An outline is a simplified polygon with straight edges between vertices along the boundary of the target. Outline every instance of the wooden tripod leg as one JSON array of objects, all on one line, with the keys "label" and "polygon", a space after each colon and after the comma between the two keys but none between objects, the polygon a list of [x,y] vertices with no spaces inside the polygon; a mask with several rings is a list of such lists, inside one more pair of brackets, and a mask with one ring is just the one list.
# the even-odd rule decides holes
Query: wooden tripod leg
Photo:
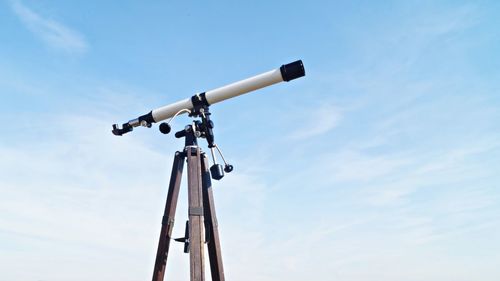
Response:
[{"label": "wooden tripod leg", "polygon": [[202,154],[202,169],[203,191],[204,219],[205,217],[205,229],[207,233],[207,242],[210,266],[211,270],[212,281],[225,281],[223,266],[219,234],[214,202],[210,173],[208,167],[208,161],[206,155]]},{"label": "wooden tripod leg", "polygon": [[166,264],[173,227],[181,180],[185,157],[185,154],[180,152],[176,152],[173,164],[169,186],[166,204],[163,217],[161,230],[156,258],[152,281],[162,281],[164,278]]},{"label": "wooden tripod leg", "polygon": [[195,146],[187,146],[188,180],[188,190],[189,212],[189,228],[190,262],[190,281],[204,281],[204,252],[203,211],[202,178],[201,180],[201,160],[199,147]]}]

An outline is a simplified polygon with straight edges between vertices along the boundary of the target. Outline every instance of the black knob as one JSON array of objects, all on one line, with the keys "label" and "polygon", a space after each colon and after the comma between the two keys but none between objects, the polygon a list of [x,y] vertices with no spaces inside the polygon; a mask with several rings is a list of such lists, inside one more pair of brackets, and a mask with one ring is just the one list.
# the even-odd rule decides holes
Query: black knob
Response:
[{"label": "black knob", "polygon": [[224,171],[228,173],[232,172],[234,167],[232,166],[234,165],[226,164],[224,168]]},{"label": "black knob", "polygon": [[161,123],[159,127],[160,132],[164,134],[168,134],[171,130],[171,126],[167,123]]},{"label": "black knob", "polygon": [[214,128],[214,124],[213,121],[210,120],[206,123],[208,123],[207,126],[208,124],[208,128],[213,129]]}]

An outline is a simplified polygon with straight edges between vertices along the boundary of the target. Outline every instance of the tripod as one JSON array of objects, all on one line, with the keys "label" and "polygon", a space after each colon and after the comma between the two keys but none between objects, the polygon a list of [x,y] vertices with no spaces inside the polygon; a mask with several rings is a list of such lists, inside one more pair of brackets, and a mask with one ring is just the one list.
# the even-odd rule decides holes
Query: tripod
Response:
[{"label": "tripod", "polygon": [[[185,160],[187,160],[188,172],[188,213],[189,219],[186,223],[185,237],[173,239],[178,242],[184,242],[184,252],[190,254],[190,281],[204,281],[204,243],[207,244],[212,281],[225,281],[224,275],[220,243],[210,174],[215,179],[221,179],[224,175],[221,165],[215,163],[209,170],[207,157],[197,144],[197,137],[203,137],[207,139],[213,156],[213,147],[218,148],[213,142],[212,123],[209,118],[208,106],[201,112],[202,122],[196,121],[174,135],[178,138],[185,137],[185,146],[183,150],[175,153],[160,235],[152,281],[160,281],[164,279],[166,264],[169,249],[182,175]],[[233,168],[226,163],[225,172],[231,172]],[[166,130],[160,126],[160,130],[164,133],[170,131],[170,127]]]}]

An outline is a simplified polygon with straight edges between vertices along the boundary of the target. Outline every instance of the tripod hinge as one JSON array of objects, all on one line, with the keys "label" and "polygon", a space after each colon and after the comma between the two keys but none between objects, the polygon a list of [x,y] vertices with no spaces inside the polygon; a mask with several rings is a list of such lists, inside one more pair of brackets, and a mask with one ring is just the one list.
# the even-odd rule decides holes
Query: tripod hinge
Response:
[{"label": "tripod hinge", "polygon": [[193,145],[191,146],[187,146],[186,145],[185,150],[186,155],[188,151],[189,149],[189,151],[192,155],[196,155],[198,147],[199,146]]}]

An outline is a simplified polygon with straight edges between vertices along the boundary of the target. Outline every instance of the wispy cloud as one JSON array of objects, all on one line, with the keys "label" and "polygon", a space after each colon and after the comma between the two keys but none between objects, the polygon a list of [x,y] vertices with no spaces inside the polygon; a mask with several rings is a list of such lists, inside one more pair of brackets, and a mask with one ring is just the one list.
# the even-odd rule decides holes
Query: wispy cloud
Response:
[{"label": "wispy cloud", "polygon": [[306,116],[300,125],[298,129],[290,134],[290,138],[300,140],[324,134],[328,132],[337,126],[341,118],[341,111],[333,105],[329,104],[324,104],[324,105],[314,108],[309,112],[302,114],[302,116],[306,115]]},{"label": "wispy cloud", "polygon": [[[0,201],[0,240],[14,246],[6,249],[4,244],[0,242],[0,264],[5,264],[7,255],[15,267],[8,269],[0,265],[4,280],[47,278],[56,269],[40,260],[40,256],[56,265],[63,264],[65,268],[73,268],[77,259],[71,258],[68,249],[93,262],[83,262],[83,266],[99,270],[94,262],[100,259],[98,252],[103,249],[115,257],[117,264],[135,264],[126,254],[133,252],[132,256],[152,257],[158,232],[157,221],[165,198],[165,189],[149,180],[159,181],[167,175],[164,156],[131,138],[115,138],[109,132],[109,122],[85,116],[65,115],[60,123],[53,120],[58,137],[53,140],[47,131],[34,147],[28,148],[23,143],[7,146],[0,142],[1,163],[0,190],[3,195]],[[36,265],[37,277],[28,272],[24,273],[21,267],[23,257]],[[150,168],[155,165],[165,166],[162,172],[155,172]],[[143,169],[136,165],[128,166],[135,162],[148,162]],[[137,232],[147,230],[151,236],[147,237]],[[31,254],[23,252],[23,248],[30,248]],[[130,272],[126,274],[141,275],[139,271]],[[125,276],[120,276],[119,280],[132,280]],[[134,173],[138,177],[123,177]],[[58,246],[53,246],[53,241],[57,241]],[[73,280],[86,279],[81,276]],[[150,205],[151,200],[158,202]]]},{"label": "wispy cloud", "polygon": [[50,47],[70,53],[83,53],[87,51],[89,46],[83,35],[59,22],[42,16],[23,4],[22,2],[14,0],[10,2],[11,8],[25,26],[36,36],[43,40]]}]

